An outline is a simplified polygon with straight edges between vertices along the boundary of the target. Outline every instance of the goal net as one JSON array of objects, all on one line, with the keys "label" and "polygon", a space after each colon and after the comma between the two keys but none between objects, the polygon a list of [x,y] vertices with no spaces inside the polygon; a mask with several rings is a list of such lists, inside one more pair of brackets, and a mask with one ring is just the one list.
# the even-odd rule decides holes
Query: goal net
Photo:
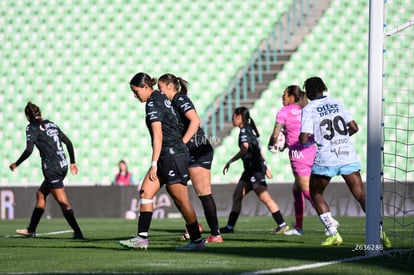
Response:
[{"label": "goal net", "polygon": [[[378,150],[374,148],[368,152],[368,161],[379,163],[380,171],[375,170],[375,164],[371,165],[371,170],[367,177],[367,210],[366,241],[368,245],[379,241],[378,234],[381,226],[393,245],[390,254],[398,254],[407,253],[411,256],[414,250],[414,47],[412,43],[414,39],[414,5],[412,0],[389,0],[385,1],[371,1],[370,14],[370,80],[369,99],[374,102],[369,102],[371,113],[369,117],[371,126],[371,137],[368,133],[368,144],[376,131],[380,127],[380,144],[373,143],[380,146]],[[373,186],[377,177],[378,172],[381,184],[378,190]],[[380,207],[378,216],[375,205],[378,201]],[[380,42],[381,50],[372,44]],[[379,68],[381,75],[374,75]],[[379,116],[381,120],[371,117],[375,115]],[[375,106],[381,111],[375,112]],[[375,81],[380,81],[380,88]],[[375,57],[381,61],[374,61]],[[377,32],[380,28],[382,33]],[[382,90],[382,94],[377,92]]]}]

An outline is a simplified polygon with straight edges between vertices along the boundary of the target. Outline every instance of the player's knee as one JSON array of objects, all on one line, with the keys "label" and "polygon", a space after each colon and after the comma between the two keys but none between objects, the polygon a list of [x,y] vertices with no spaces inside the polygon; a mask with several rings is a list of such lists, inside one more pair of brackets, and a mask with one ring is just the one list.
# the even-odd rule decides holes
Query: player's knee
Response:
[{"label": "player's knee", "polygon": [[71,209],[71,207],[69,203],[65,202],[58,202],[60,207],[62,211],[66,211],[70,209]]},{"label": "player's knee", "polygon": [[152,204],[153,203],[153,199],[151,199],[141,198],[140,200],[140,204]]}]

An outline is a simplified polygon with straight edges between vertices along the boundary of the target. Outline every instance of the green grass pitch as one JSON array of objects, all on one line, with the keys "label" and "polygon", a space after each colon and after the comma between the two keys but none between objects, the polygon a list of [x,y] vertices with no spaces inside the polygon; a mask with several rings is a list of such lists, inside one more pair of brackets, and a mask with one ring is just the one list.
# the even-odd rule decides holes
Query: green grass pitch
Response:
[{"label": "green grass pitch", "polygon": [[[394,254],[368,258],[360,258],[366,252],[355,248],[364,244],[365,234],[365,218],[337,217],[344,242],[340,247],[320,247],[319,242],[325,239],[323,227],[316,216],[305,217],[304,224],[305,235],[299,236],[270,235],[270,231],[276,226],[271,217],[247,217],[241,216],[233,234],[223,234],[224,243],[206,244],[206,250],[194,252],[175,252],[175,247],[186,243],[178,240],[184,229],[184,219],[155,219],[152,223],[150,233],[150,245],[147,251],[122,249],[117,241],[129,238],[136,233],[137,220],[79,218],[79,223],[84,232],[85,240],[72,240],[68,225],[63,218],[42,219],[37,230],[39,236],[33,239],[17,236],[14,229],[27,227],[28,219],[0,220],[0,274],[273,274],[295,268],[290,274],[412,274],[414,267],[414,254]],[[208,227],[204,219],[199,220],[204,227],[203,238],[208,236]],[[220,218],[220,224],[224,225],[227,220]],[[293,221],[293,217],[285,217],[289,223]]]}]

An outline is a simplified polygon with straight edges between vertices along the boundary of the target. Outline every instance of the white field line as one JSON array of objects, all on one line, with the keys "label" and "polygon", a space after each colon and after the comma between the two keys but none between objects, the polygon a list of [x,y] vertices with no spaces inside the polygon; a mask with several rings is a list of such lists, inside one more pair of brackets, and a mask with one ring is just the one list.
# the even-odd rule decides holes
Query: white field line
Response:
[{"label": "white field line", "polygon": [[[383,256],[385,254],[381,254],[379,255],[374,255],[360,256],[342,259],[329,261],[327,262],[319,262],[312,264],[308,264],[283,268],[278,268],[267,270],[260,270],[252,272],[248,272],[239,274],[240,275],[250,275],[269,274],[280,273],[284,272],[299,271],[309,269],[317,268],[330,265],[361,260],[379,256]],[[392,251],[386,251],[389,252],[394,252]]]},{"label": "white field line", "polygon": [[[57,231],[41,233],[36,233],[36,236],[42,236],[53,235],[57,235],[67,233],[74,232],[71,230],[64,230],[62,231]],[[4,236],[5,238],[16,237],[22,236],[23,235],[15,234],[17,235],[12,235]]]}]

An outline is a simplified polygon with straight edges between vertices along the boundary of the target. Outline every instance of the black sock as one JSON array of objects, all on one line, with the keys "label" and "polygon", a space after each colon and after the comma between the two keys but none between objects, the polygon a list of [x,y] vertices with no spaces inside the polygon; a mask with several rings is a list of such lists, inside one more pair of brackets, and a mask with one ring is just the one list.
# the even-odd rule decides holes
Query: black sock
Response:
[{"label": "black sock", "polygon": [[139,216],[138,223],[138,231],[137,235],[144,238],[148,238],[148,233],[152,219],[153,212],[141,212]]},{"label": "black sock", "polygon": [[218,222],[216,205],[214,200],[212,194],[211,194],[203,196],[199,196],[200,201],[201,201],[203,206],[205,217],[211,231],[211,235],[216,236],[220,235]]},{"label": "black sock", "polygon": [[34,208],[30,221],[29,227],[26,229],[30,232],[36,232],[36,229],[40,220],[42,215],[43,215],[44,211],[44,209],[38,208]]},{"label": "black sock", "polygon": [[272,216],[278,225],[280,225],[284,223],[285,223],[284,219],[280,211],[278,211],[273,213],[272,212]]},{"label": "black sock", "polygon": [[80,228],[78,224],[74,215],[74,213],[73,209],[68,209],[70,210],[65,210],[64,209],[63,214],[66,220],[74,231],[75,234],[78,235],[82,235],[81,229]]},{"label": "black sock", "polygon": [[188,232],[190,236],[191,242],[195,242],[198,243],[202,241],[201,235],[198,224],[198,221],[195,222],[191,224],[187,224],[186,227]]},{"label": "black sock", "polygon": [[232,211],[229,216],[228,220],[227,225],[234,227],[240,214],[240,212],[234,212]]}]

